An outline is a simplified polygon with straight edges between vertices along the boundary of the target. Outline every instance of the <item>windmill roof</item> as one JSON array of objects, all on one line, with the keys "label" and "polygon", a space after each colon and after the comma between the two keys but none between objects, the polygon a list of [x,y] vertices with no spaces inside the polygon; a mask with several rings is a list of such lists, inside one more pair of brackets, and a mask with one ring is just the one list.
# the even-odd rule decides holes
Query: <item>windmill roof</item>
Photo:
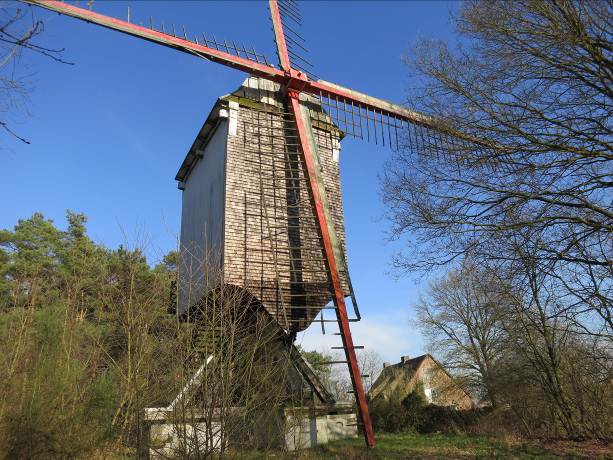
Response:
[{"label": "windmill roof", "polygon": [[199,158],[198,151],[203,150],[215,129],[219,118],[219,112],[224,98],[220,98],[216,102],[207,117],[197,136],[182,163],[175,177],[175,180],[180,181],[184,181]]},{"label": "windmill roof", "polygon": [[[280,84],[264,79],[249,76],[237,90],[218,99],[208,115],[179,169],[174,179],[183,183],[200,157],[199,152],[203,151],[218,123],[220,115],[220,109],[227,108],[229,101],[234,101],[246,106],[252,106],[264,104],[277,107],[280,111],[284,110],[280,95]],[[320,101],[314,96],[303,93],[300,96],[302,102],[308,105],[311,111],[313,127],[337,132],[340,140],[344,137],[344,133],[334,124],[328,115],[323,112]]]}]

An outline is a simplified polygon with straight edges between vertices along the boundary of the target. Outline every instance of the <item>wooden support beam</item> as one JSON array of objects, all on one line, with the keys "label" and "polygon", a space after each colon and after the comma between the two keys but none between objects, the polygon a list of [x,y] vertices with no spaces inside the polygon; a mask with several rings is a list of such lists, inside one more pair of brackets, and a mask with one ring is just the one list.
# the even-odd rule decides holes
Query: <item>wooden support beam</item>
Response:
[{"label": "wooden support beam", "polygon": [[299,92],[291,90],[288,93],[288,104],[295,121],[303,156],[309,189],[324,249],[331,284],[338,323],[345,354],[349,367],[349,371],[355,394],[366,443],[368,447],[375,447],[375,439],[364,390],[348,320],[347,312],[331,235],[332,223],[328,216],[328,211],[324,205],[325,191],[316,159],[316,145],[312,137],[312,129],[309,124],[308,112],[305,116],[299,97]]}]

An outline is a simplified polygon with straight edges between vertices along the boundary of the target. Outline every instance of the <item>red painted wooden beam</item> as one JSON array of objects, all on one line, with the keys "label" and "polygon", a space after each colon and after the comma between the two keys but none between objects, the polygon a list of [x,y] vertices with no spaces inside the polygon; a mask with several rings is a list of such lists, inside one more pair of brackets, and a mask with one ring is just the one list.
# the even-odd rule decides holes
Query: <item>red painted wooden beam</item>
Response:
[{"label": "red painted wooden beam", "polygon": [[349,104],[353,103],[377,112],[389,115],[419,125],[429,127],[434,127],[435,120],[428,116],[424,115],[391,102],[378,98],[332,83],[321,80],[316,81],[309,81],[305,83],[303,91],[318,95],[322,95],[331,99],[338,98],[339,102],[343,101]]},{"label": "red painted wooden beam", "polygon": [[291,68],[283,26],[278,5],[276,0],[269,0],[269,5],[277,49],[281,67],[285,72],[289,72]]},{"label": "red painted wooden beam", "polygon": [[125,21],[97,13],[56,0],[22,0],[23,2],[31,4],[62,14],[118,31],[187,53],[203,57],[211,61],[237,69],[251,74],[278,82],[283,84],[287,79],[286,73],[270,65],[263,64],[184,39]]},{"label": "red painted wooden beam", "polygon": [[375,439],[364,390],[360,370],[358,365],[349,324],[344,295],[342,288],[338,269],[335,258],[325,211],[320,192],[320,183],[318,179],[318,172],[314,161],[309,132],[301,108],[299,97],[299,92],[291,90],[288,94],[290,108],[295,121],[305,164],[305,170],[310,187],[311,196],[315,209],[315,213],[328,267],[338,322],[356,398],[365,438],[368,447],[374,447]]}]

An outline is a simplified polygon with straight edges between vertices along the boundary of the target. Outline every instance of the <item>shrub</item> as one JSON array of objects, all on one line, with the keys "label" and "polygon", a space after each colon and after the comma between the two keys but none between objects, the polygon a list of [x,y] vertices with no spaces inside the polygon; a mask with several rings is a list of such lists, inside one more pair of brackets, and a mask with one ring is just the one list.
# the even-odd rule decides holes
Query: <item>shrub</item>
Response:
[{"label": "shrub", "polygon": [[459,411],[452,407],[437,406],[426,402],[422,385],[418,384],[414,390],[403,399],[394,394],[389,400],[379,398],[370,402],[370,408],[374,429],[379,432],[400,432],[409,431],[423,433],[445,432],[450,433],[465,433],[475,431],[474,427],[478,425],[484,417],[492,411],[488,408]]},{"label": "shrub", "polygon": [[380,432],[398,432],[405,431],[408,424],[408,414],[399,397],[392,397],[388,400],[379,397],[370,402],[370,412],[374,430]]}]

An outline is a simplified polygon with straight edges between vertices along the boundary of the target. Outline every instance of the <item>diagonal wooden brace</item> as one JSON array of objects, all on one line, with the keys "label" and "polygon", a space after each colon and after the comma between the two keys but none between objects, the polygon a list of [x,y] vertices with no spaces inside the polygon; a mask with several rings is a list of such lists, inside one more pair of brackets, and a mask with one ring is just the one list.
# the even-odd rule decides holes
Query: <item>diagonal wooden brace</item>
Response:
[{"label": "diagonal wooden brace", "polygon": [[339,329],[357,402],[359,415],[362,423],[365,440],[368,447],[374,447],[375,440],[363,385],[350,330],[344,296],[339,275],[337,260],[339,260],[335,253],[333,241],[336,238],[333,225],[326,202],[325,190],[319,165],[315,141],[312,136],[312,130],[308,114],[300,102],[298,92],[290,90],[287,94],[291,112],[294,117],[302,151],[309,188],[322,241],[331,284]]}]

